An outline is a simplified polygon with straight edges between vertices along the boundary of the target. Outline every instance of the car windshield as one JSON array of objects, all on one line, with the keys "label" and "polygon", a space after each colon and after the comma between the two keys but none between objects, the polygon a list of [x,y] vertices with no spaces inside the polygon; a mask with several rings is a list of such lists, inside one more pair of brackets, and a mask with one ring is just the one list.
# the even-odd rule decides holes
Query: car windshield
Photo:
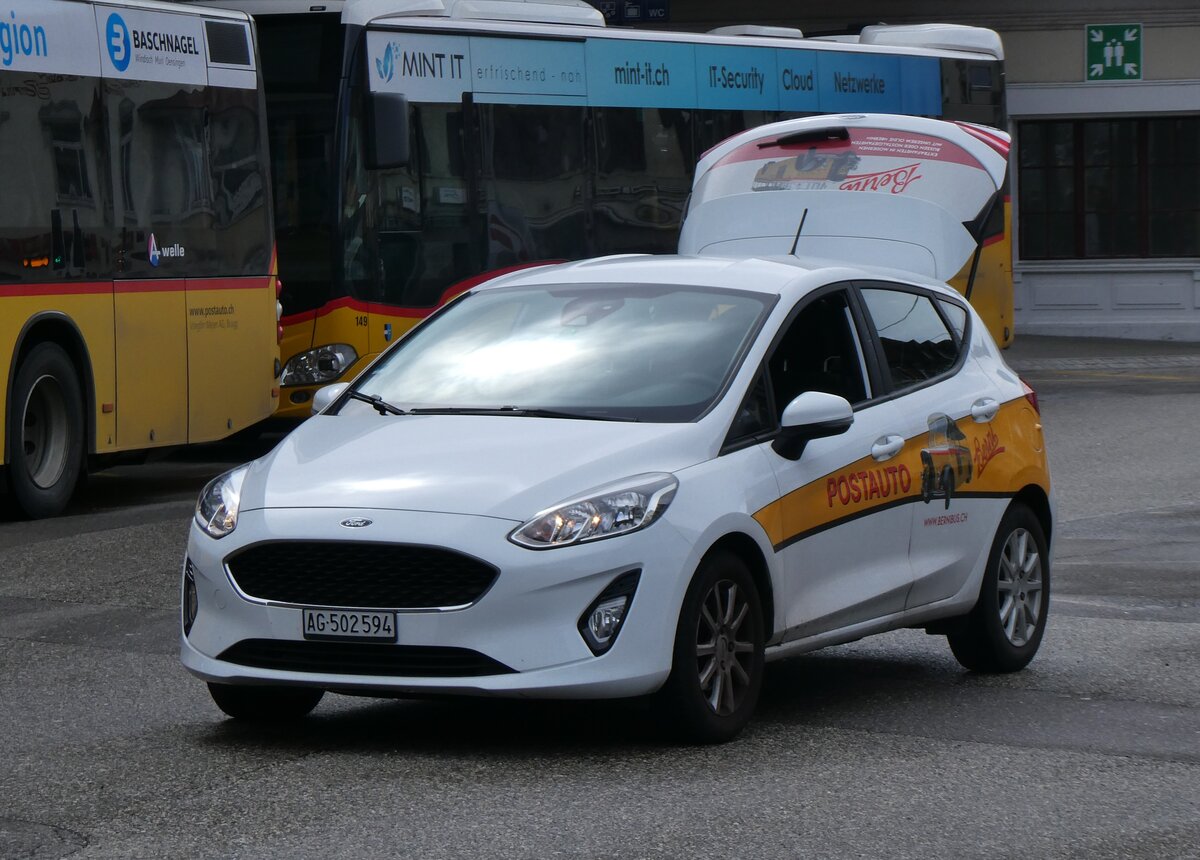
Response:
[{"label": "car windshield", "polygon": [[[593,284],[505,288],[468,294],[412,332],[353,386],[357,391],[409,411],[460,411],[519,415],[672,422],[691,421],[703,414],[722,390],[769,309],[772,298],[741,291],[696,287]],[[343,411],[371,408],[369,404],[347,402]]]}]

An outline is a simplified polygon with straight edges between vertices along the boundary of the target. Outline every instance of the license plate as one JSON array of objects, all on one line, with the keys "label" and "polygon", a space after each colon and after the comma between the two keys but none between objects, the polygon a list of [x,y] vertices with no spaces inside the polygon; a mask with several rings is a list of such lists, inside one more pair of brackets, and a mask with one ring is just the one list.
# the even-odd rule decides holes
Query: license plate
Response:
[{"label": "license plate", "polygon": [[302,631],[304,639],[325,640],[366,640],[396,642],[395,612],[302,609]]}]

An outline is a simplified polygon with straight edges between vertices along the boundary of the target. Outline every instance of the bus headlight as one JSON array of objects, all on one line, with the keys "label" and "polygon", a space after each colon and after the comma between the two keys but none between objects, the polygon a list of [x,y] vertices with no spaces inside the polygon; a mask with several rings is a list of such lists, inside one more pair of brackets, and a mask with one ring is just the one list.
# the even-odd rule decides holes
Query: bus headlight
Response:
[{"label": "bus headlight", "polygon": [[281,385],[288,386],[323,384],[334,381],[344,374],[358,359],[358,354],[352,345],[339,343],[326,345],[305,351],[294,356],[288,360],[283,370]]},{"label": "bus headlight", "polygon": [[196,507],[195,518],[197,523],[206,533],[215,538],[220,538],[230,533],[236,528],[240,504],[240,496],[243,483],[249,467],[244,465],[221,475],[214,479],[202,490]]}]

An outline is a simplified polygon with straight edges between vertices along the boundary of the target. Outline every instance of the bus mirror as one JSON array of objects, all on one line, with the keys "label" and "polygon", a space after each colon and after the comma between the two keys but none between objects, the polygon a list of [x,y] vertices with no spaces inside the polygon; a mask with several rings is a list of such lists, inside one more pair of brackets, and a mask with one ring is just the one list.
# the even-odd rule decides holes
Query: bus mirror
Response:
[{"label": "bus mirror", "polygon": [[370,95],[370,127],[368,135],[368,167],[375,169],[397,168],[407,166],[410,159],[410,143],[407,98],[399,94],[377,92]]}]

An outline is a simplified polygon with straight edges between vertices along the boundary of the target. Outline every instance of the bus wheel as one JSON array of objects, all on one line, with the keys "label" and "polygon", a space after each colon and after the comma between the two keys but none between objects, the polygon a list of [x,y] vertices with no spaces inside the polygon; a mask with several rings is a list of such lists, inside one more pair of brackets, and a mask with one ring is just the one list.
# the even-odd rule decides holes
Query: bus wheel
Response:
[{"label": "bus wheel", "polygon": [[29,518],[53,517],[66,507],[79,479],[83,462],[84,426],[81,389],[74,366],[65,351],[56,344],[47,342],[36,345],[23,360],[16,374],[8,406],[7,431],[9,454],[8,484],[17,506]]}]

